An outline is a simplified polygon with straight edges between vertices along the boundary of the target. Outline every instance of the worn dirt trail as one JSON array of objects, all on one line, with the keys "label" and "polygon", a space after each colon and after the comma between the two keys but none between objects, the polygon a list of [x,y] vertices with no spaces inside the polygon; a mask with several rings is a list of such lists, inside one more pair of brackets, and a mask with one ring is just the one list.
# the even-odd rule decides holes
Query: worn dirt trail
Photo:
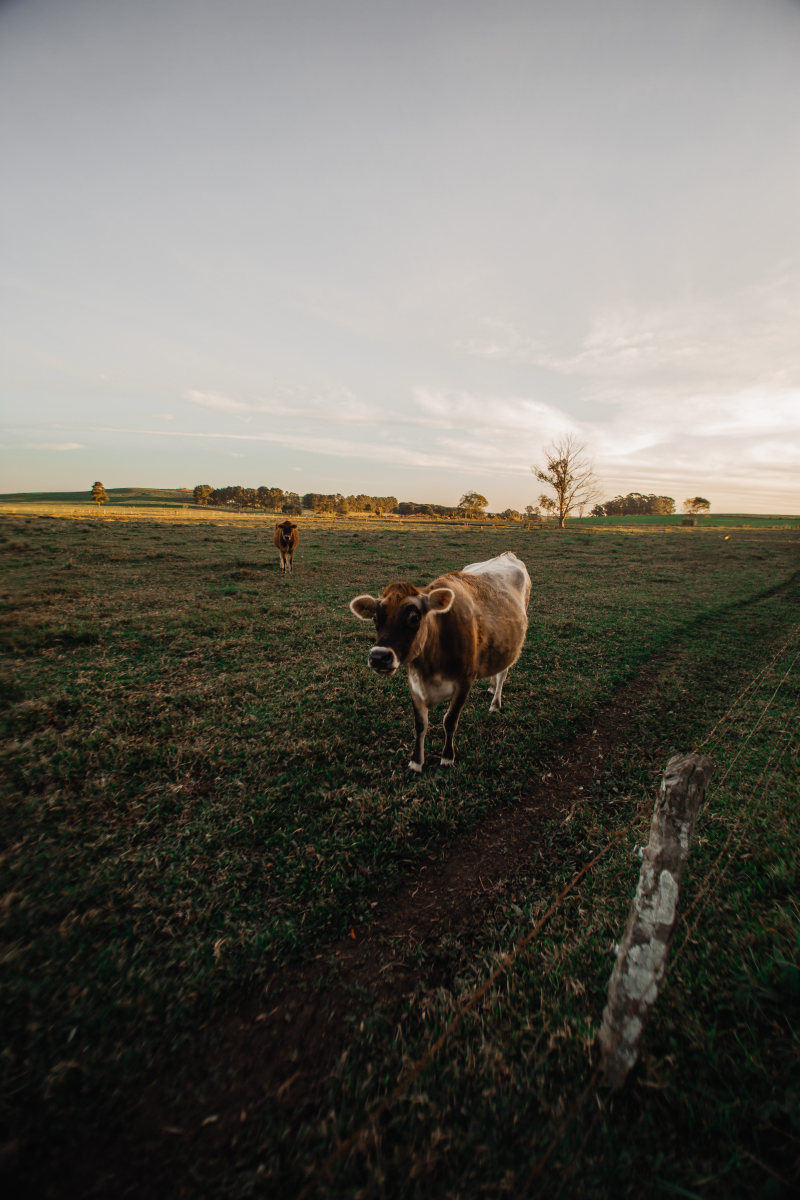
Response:
[{"label": "worn dirt trail", "polygon": [[[109,1166],[114,1183],[132,1194],[168,1195],[174,1185],[176,1160],[188,1164],[225,1156],[242,1123],[272,1105],[293,1121],[312,1118],[322,1082],[353,1038],[353,1018],[382,1006],[396,1011],[417,988],[437,986],[435,954],[420,962],[419,947],[434,948],[447,933],[469,934],[509,880],[537,853],[547,821],[567,812],[579,796],[601,777],[606,753],[624,737],[628,713],[657,685],[658,671],[652,664],[618,694],[591,726],[561,748],[560,756],[542,763],[542,779],[525,797],[494,810],[476,827],[459,836],[436,858],[413,867],[393,893],[380,900],[368,925],[355,926],[350,937],[329,945],[312,959],[275,973],[258,996],[246,998],[236,1012],[228,1011],[210,1024],[208,1038],[187,1068],[187,1084],[178,1103],[167,1104],[161,1083],[157,1079],[143,1096],[126,1147],[118,1146]],[[146,1182],[141,1173],[144,1160],[153,1165],[162,1157],[172,1163],[163,1177],[148,1171]],[[126,1159],[131,1172],[125,1180],[118,1172]]]}]

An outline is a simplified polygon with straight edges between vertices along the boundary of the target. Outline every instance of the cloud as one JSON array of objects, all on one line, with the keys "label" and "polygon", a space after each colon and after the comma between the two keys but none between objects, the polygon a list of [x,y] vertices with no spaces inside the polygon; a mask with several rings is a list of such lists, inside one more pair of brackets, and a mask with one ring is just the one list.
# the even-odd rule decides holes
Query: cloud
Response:
[{"label": "cloud", "polygon": [[135,437],[147,436],[224,442],[235,441],[282,446],[325,456],[362,459],[372,464],[382,463],[400,466],[437,467],[458,469],[461,464],[449,455],[405,445],[393,438],[382,442],[355,442],[350,438],[304,433],[300,430],[281,431],[276,429],[267,433],[233,433],[226,431],[200,432],[192,430],[173,430],[102,426],[95,426],[93,431]]},{"label": "cloud", "polygon": [[24,448],[30,450],[63,451],[70,451],[88,448],[83,444],[75,442],[64,442],[62,443],[26,443]]},{"label": "cloud", "polygon": [[375,408],[357,398],[354,393],[343,387],[314,389],[307,387],[281,388],[274,397],[243,400],[219,393],[191,389],[185,392],[183,398],[187,403],[224,415],[229,415],[248,420],[257,415],[266,415],[272,417],[289,417],[295,420],[323,420],[335,423],[375,424],[377,419]]},{"label": "cloud", "polygon": [[547,348],[540,338],[521,331],[506,318],[485,318],[483,334],[461,344],[468,353],[498,362],[523,363],[560,375],[590,381],[597,393],[607,396],[645,387],[667,388],[672,396],[734,392],[760,386],[781,389],[800,387],[800,348],[796,334],[800,323],[800,274],[788,267],[770,279],[717,296],[684,297],[661,307],[627,304],[605,305],[594,313],[582,342],[572,353],[559,354]]},{"label": "cloud", "polygon": [[225,414],[240,415],[248,412],[248,404],[215,392],[206,392],[194,390],[184,392],[184,399],[190,404],[216,412]]},{"label": "cloud", "polygon": [[[469,353],[497,363],[526,364],[559,377],[559,395],[570,385],[569,415],[547,405],[520,404],[517,419],[520,439],[545,430],[574,433],[594,455],[596,472],[602,480],[622,481],[623,490],[689,487],[695,490],[773,488],[797,506],[800,448],[800,274],[788,266],[769,280],[719,296],[690,297],[661,306],[606,305],[595,313],[581,342],[570,352],[560,354],[504,318],[486,319],[481,336],[463,344]],[[509,413],[502,403],[497,408],[499,423],[506,425]]]},{"label": "cloud", "polygon": [[413,422],[439,429],[479,432],[482,437],[488,433],[494,440],[510,432],[517,437],[529,435],[543,436],[548,440],[558,433],[574,431],[575,422],[568,414],[542,401],[526,396],[480,395],[461,390],[435,389],[421,386],[414,389],[413,397],[418,411],[410,415]]}]

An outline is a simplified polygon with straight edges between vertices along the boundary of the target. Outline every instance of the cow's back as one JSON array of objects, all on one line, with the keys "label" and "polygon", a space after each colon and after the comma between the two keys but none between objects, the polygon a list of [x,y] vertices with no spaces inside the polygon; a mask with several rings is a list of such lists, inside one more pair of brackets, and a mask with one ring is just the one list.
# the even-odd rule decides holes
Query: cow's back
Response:
[{"label": "cow's back", "polygon": [[479,678],[489,678],[513,665],[521,652],[527,628],[527,608],[531,585],[527,570],[522,562],[510,551],[494,559],[470,565],[463,570],[447,574],[434,581],[425,591],[441,587],[450,587],[455,595],[452,609],[438,618],[440,651],[444,660],[461,659],[463,673]]},{"label": "cow's back", "polygon": [[531,581],[525,564],[511,551],[507,551],[491,559],[466,565],[458,574],[476,576],[487,582],[501,604],[508,600],[512,605],[521,604],[524,613],[526,613],[531,591]]}]

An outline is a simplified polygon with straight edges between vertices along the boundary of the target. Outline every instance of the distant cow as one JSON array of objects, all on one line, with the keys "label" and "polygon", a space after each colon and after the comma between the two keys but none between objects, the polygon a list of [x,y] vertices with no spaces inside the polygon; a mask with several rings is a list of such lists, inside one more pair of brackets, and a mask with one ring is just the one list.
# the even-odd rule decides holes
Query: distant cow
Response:
[{"label": "distant cow", "polygon": [[275,525],[274,544],[280,555],[281,568],[285,573],[288,561],[289,572],[293,574],[293,557],[294,551],[298,544],[299,536],[296,523],[286,520]]},{"label": "distant cow", "polygon": [[444,719],[445,742],[440,766],[451,767],[454,761],[453,740],[461,711],[475,679],[490,679],[491,712],[501,709],[503,685],[508,671],[520,656],[527,628],[527,610],[532,585],[525,565],[509,550],[499,556],[444,575],[420,590],[409,582],[390,583],[378,598],[363,594],[350,601],[351,611],[363,620],[374,619],[378,638],[368,657],[369,666],[380,675],[392,675],[402,663],[407,666],[415,720],[416,742],[409,768],[422,772],[429,708],[445,700],[450,701]]}]

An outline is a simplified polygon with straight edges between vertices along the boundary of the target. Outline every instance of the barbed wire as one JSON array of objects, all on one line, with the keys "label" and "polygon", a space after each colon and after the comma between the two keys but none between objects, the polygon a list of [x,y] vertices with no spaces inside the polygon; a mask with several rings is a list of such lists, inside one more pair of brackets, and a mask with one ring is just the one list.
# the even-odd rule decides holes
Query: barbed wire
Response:
[{"label": "barbed wire", "polygon": [[[605,1047],[599,1060],[590,1073],[588,1081],[575,1099],[557,1128],[545,1151],[536,1161],[527,1176],[520,1195],[527,1196],[533,1184],[543,1171],[590,1092],[595,1088],[609,1060],[619,1047],[625,1029],[620,1029],[610,1044]],[[763,784],[757,804],[750,806],[750,818],[742,831],[743,836],[756,814],[778,769],[778,762],[791,741],[793,733],[792,724],[800,712],[800,694],[791,713],[786,738],[774,747],[754,789],[756,792]],[[742,809],[735,825],[715,860],[716,877],[712,876],[694,899],[689,909],[677,918],[676,924],[686,921],[709,891],[716,889],[730,866],[731,858],[721,867],[722,859],[746,810]],[[800,655],[800,651],[794,657],[748,733],[745,742],[728,767],[719,784],[715,784],[715,791],[719,792],[721,783],[728,778],[733,765],[752,742],[754,734],[761,726],[776,697],[790,675]],[[640,998],[631,1008],[629,1016],[634,1017],[639,1011],[650,986],[658,980],[668,955],[675,950],[672,940],[665,947],[649,975],[647,985],[641,990]],[[791,642],[790,637],[763,671],[758,672],[757,681],[772,667]],[[753,679],[714,728],[719,728],[723,719],[730,717],[742,695],[751,688]],[[601,1115],[600,1110],[594,1116],[581,1145],[586,1144]],[[694,929],[700,913],[682,937],[680,945],[685,945]],[[763,782],[773,760],[775,764],[768,779]]]},{"label": "barbed wire", "polygon": [[[735,860],[735,856],[726,852],[737,832],[741,827],[741,834],[737,843],[739,845],[761,809],[769,788],[777,772],[780,760],[791,743],[794,732],[791,727],[791,722],[800,718],[800,693],[791,712],[790,726],[786,731],[785,738],[774,745],[767,761],[753,789],[757,799],[748,806],[740,808],[739,815],[714,861],[710,875],[690,906],[679,920],[684,923],[698,907],[704,896],[711,890],[717,890],[721,881]],[[681,945],[685,944],[693,933],[700,915],[698,915],[689,927],[682,931]],[[798,654],[791,665],[790,670],[797,660]],[[772,770],[767,778],[770,765]]]},{"label": "barbed wire", "polygon": [[727,766],[725,773],[719,781],[715,781],[715,789],[721,788],[722,784],[726,781],[733,767],[748,747],[761,724],[789,674],[790,674],[800,654],[799,650],[779,682],[775,690],[765,704],[758,719],[750,729],[739,750]]},{"label": "barbed wire", "polygon": [[777,660],[785,651],[800,632],[800,625],[796,625],[792,630],[787,639],[777,651],[773,657],[748,683],[735,698],[732,704],[718,720],[703,740],[694,749],[697,754],[707,746],[716,732],[732,715],[740,701],[747,693],[753,687],[771,670]]}]

